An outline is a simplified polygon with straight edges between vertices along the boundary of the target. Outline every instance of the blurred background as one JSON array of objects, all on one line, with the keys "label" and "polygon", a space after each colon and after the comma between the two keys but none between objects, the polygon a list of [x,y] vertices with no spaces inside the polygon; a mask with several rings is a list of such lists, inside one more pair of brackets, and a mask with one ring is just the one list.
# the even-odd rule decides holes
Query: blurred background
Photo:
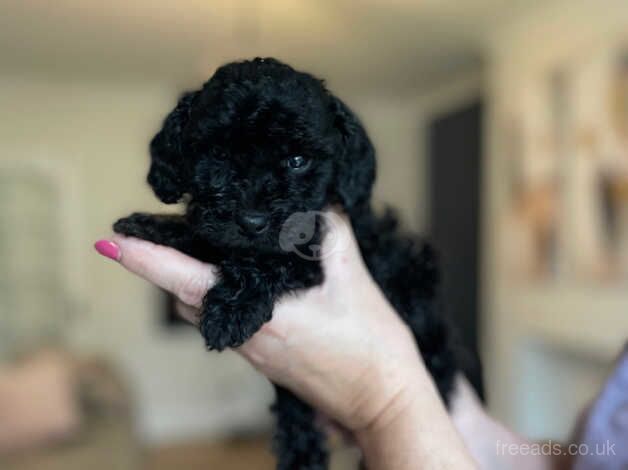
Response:
[{"label": "blurred background", "polygon": [[[431,235],[442,252],[449,313],[459,326],[463,342],[480,356],[483,368],[469,355],[468,374],[496,418],[531,438],[566,439],[580,409],[592,398],[628,335],[628,4],[623,0],[384,0],[94,1],[0,0],[0,457],[1,469],[255,469],[274,468],[268,449],[271,391],[268,383],[233,353],[207,354],[195,329],[173,322],[165,295],[93,253],[92,242],[109,234],[112,221],[136,209],[163,211],[144,182],[148,165],[147,144],[182,91],[202,84],[221,63],[241,58],[270,55],[318,75],[362,117],[380,154],[376,202],[397,206],[408,228]],[[337,452],[336,469],[343,467],[343,452]]]}]

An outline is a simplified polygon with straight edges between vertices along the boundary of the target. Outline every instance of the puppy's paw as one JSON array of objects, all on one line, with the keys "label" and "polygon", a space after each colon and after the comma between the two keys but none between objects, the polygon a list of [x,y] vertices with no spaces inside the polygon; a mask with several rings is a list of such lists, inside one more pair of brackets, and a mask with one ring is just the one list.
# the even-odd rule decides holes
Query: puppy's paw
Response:
[{"label": "puppy's paw", "polygon": [[190,253],[190,242],[192,239],[192,232],[190,227],[181,215],[135,213],[119,220],[114,224],[113,228],[116,233],[139,238],[159,244],[173,247],[187,253]]},{"label": "puppy's paw", "polygon": [[206,297],[202,311],[200,326],[201,333],[205,339],[208,349],[221,351],[227,348],[239,347],[261,328],[263,324],[271,319],[272,313],[272,304],[261,299],[253,301],[247,301],[239,302],[232,297],[227,299],[212,289]]},{"label": "puppy's paw", "polygon": [[146,213],[134,213],[129,216],[120,219],[114,223],[113,228],[114,232],[124,235],[135,237],[151,241],[155,238],[157,225],[155,218],[153,215]]}]

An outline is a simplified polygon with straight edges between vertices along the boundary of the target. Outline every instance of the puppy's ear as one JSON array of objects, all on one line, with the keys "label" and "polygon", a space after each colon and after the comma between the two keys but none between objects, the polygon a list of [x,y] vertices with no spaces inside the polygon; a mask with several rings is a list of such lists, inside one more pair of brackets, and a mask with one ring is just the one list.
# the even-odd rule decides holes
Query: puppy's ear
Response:
[{"label": "puppy's ear", "polygon": [[363,126],[355,114],[339,99],[333,96],[331,106],[335,117],[334,126],[339,131],[341,138],[341,146],[338,157],[336,171],[336,181],[335,190],[341,204],[348,211],[367,203],[370,197],[373,183],[375,179],[375,154],[373,146]]},{"label": "puppy's ear", "polygon": [[166,117],[162,129],[155,135],[150,144],[151,164],[147,179],[155,194],[163,202],[169,204],[177,203],[183,196],[187,188],[186,164],[184,160],[183,133],[189,120],[192,102],[196,93],[187,93],[182,96],[174,110]]}]

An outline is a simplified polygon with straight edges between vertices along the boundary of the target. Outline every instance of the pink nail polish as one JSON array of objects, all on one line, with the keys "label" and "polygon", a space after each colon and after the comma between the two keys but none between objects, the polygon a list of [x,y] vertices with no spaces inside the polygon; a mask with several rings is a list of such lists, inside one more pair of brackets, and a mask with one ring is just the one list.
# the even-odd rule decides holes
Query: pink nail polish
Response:
[{"label": "pink nail polish", "polygon": [[94,247],[99,254],[108,258],[118,261],[120,258],[121,253],[119,248],[116,244],[111,241],[107,240],[98,240],[94,245]]}]

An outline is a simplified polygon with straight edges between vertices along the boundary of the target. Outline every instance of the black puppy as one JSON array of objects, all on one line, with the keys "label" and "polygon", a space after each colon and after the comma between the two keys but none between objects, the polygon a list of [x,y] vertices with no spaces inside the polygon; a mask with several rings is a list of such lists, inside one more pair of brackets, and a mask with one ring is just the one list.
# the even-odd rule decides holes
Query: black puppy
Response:
[{"label": "black puppy", "polygon": [[[220,282],[205,295],[199,326],[209,349],[220,350],[241,345],[271,318],[274,303],[281,295],[323,283],[323,273],[316,255],[325,233],[325,217],[295,217],[294,214],[315,214],[333,204],[340,205],[349,216],[367,266],[378,285],[413,332],[427,366],[446,402],[456,367],[445,322],[438,311],[435,298],[438,275],[432,250],[420,240],[400,234],[391,212],[381,217],[374,215],[369,202],[375,175],[375,151],[361,123],[345,104],[329,92],[322,81],[273,59],[257,59],[221,66],[200,90],[184,94],[150,144],[151,164],[148,180],[158,198],[165,203],[187,202],[184,216],[134,214],[115,223],[114,231],[172,247],[220,267]],[[323,433],[315,428],[314,411],[287,391],[277,386],[277,400],[273,408],[279,422],[275,440],[279,469],[326,469],[328,461]]]}]

